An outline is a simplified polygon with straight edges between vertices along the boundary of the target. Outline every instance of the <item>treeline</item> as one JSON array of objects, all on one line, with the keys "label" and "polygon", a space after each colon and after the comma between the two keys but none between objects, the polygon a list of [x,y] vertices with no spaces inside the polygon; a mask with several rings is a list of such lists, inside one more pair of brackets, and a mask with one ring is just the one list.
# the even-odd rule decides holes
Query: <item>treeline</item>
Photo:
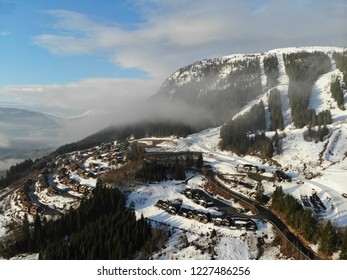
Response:
[{"label": "treeline", "polygon": [[128,141],[124,141],[124,149],[126,152],[126,159],[129,161],[135,161],[143,159],[143,157],[145,153],[145,148],[139,145],[135,142],[136,143],[129,143]]},{"label": "treeline", "polygon": [[140,180],[146,182],[150,182],[170,180],[186,180],[186,170],[190,168],[195,168],[200,169],[203,165],[203,158],[200,152],[196,159],[191,155],[187,154],[185,158],[180,160],[177,156],[175,160],[168,160],[164,163],[156,160],[150,160],[145,161],[143,165],[136,173],[135,177]]},{"label": "treeline", "polygon": [[347,84],[347,51],[345,51],[341,53],[335,52],[334,52],[332,57],[333,57],[334,61],[335,59],[336,66],[343,74],[343,80],[345,88],[346,90]]},{"label": "treeline", "polygon": [[151,237],[151,227],[143,217],[137,221],[135,214],[132,210],[125,208],[125,197],[119,190],[97,187],[93,195],[90,199],[82,199],[79,209],[74,209],[70,208],[69,212],[56,220],[51,220],[47,222],[45,218],[41,220],[40,216],[36,216],[34,225],[29,225],[28,219],[24,219],[22,233],[18,241],[10,246],[9,254],[13,255],[22,252],[39,252],[39,259],[130,259],[134,257],[137,252],[143,248]]},{"label": "treeline", "polygon": [[189,125],[168,121],[161,121],[157,122],[148,122],[140,123],[118,127],[111,127],[107,128],[88,137],[82,140],[73,143],[67,144],[62,146],[56,150],[55,154],[58,155],[75,151],[88,149],[95,146],[100,145],[101,143],[114,141],[115,140],[125,140],[132,136],[136,138],[151,137],[161,137],[173,135],[180,137],[185,137],[190,134],[196,132],[195,128]]},{"label": "treeline", "polygon": [[337,105],[341,110],[345,110],[344,103],[344,95],[343,90],[340,84],[338,77],[336,77],[335,81],[332,82],[330,88],[331,94],[334,99],[337,103]]},{"label": "treeline", "polygon": [[279,72],[278,65],[278,60],[276,55],[271,55],[264,57],[263,61],[264,65],[264,71],[267,77],[267,82],[266,84],[268,88],[271,88],[277,85],[278,83]]},{"label": "treeline", "polygon": [[222,126],[220,134],[221,138],[220,147],[223,149],[230,150],[240,155],[245,154],[256,154],[271,158],[273,154],[273,145],[272,140],[265,136],[264,130],[266,129],[265,111],[263,102],[260,102],[252,107],[249,112],[237,118]]},{"label": "treeline", "polygon": [[307,125],[311,125],[312,127],[317,126],[331,124],[332,122],[332,118],[331,111],[328,109],[321,111],[317,114],[314,109],[307,109],[304,115],[305,116],[307,121],[308,121]]},{"label": "treeline", "polygon": [[[315,52],[311,53],[307,52],[300,52],[296,53],[292,53],[283,55],[286,70],[289,80],[288,93],[293,120],[295,127],[301,128],[306,125],[322,125],[331,123],[332,122],[324,122],[325,118],[323,117],[323,122],[319,122],[314,110],[308,110],[308,107],[311,95],[313,83],[316,81],[319,76],[328,72],[331,68],[331,63],[329,57],[325,54],[321,52]],[[313,124],[313,120],[317,120],[317,124]]]},{"label": "treeline", "polygon": [[284,217],[289,226],[300,232],[307,241],[315,243],[319,242],[319,252],[328,258],[336,251],[340,248],[341,250],[340,259],[347,259],[347,232],[343,233],[336,228],[334,228],[329,220],[325,225],[319,224],[318,220],[312,216],[311,211],[303,208],[301,204],[299,204],[293,196],[284,193],[282,187],[276,187],[272,197],[272,208],[276,211],[281,213]]},{"label": "treeline", "polygon": [[141,179],[141,181],[148,182],[153,182],[158,181],[156,182],[164,181],[170,179],[178,180],[182,180],[186,179],[185,168],[182,164],[179,163],[178,158],[175,163],[169,164],[167,165],[156,161],[144,162],[144,164],[141,168],[136,174],[135,176],[137,179]]},{"label": "treeline", "polygon": [[276,211],[281,213],[284,217],[289,225],[297,230],[301,232],[305,239],[316,243],[319,239],[318,232],[319,225],[317,220],[312,217],[311,211],[302,207],[296,200],[293,196],[284,193],[282,187],[276,187],[272,197],[272,208]]},{"label": "treeline", "polygon": [[313,130],[311,125],[309,125],[308,129],[304,133],[304,140],[310,142],[315,141],[313,142],[323,141],[325,136],[329,134],[329,130],[326,125],[322,126],[318,126],[318,128],[316,131],[314,128]]},{"label": "treeline", "polygon": [[36,170],[40,170],[44,168],[49,161],[49,159],[45,157],[34,161],[30,158],[23,161],[12,166],[6,171],[5,175],[1,177],[0,182],[0,189],[8,186],[18,180],[27,175],[31,172]]},{"label": "treeline", "polygon": [[284,129],[284,125],[282,109],[282,104],[280,92],[278,89],[275,89],[271,90],[269,95],[268,106],[270,114],[271,126],[271,130],[275,130],[279,129],[282,130]]}]

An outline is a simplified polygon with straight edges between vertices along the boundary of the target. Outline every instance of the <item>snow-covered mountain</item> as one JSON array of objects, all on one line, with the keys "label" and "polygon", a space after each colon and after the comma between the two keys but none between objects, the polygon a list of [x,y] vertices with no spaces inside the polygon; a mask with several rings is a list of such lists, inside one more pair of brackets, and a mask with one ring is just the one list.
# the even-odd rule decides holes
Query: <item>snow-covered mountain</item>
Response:
[{"label": "snow-covered mountain", "polygon": [[[265,111],[266,127],[266,135],[271,139],[277,132],[281,140],[281,151],[275,149],[272,160],[286,170],[310,179],[309,187],[297,187],[289,191],[300,200],[300,195],[306,195],[310,193],[310,189],[315,189],[323,199],[334,196],[335,204],[330,207],[342,211],[346,206],[345,199],[341,194],[347,194],[346,178],[347,170],[347,100],[346,81],[347,77],[346,60],[346,48],[330,47],[296,47],[272,50],[264,53],[248,54],[237,54],[215,59],[203,60],[178,70],[167,79],[156,95],[170,99],[182,99],[188,102],[212,111],[216,117],[223,121],[237,118],[250,112],[253,105],[263,103]],[[280,110],[283,117],[283,128],[272,128],[272,114],[269,109],[269,97],[274,89],[280,96]],[[307,118],[301,123],[297,124],[297,107],[293,105],[294,86],[298,86],[297,93],[300,102],[306,105],[301,107],[300,118]],[[319,139],[307,137],[308,131],[313,130],[317,133],[324,123],[327,128],[327,133]],[[344,215],[336,215],[336,210],[331,210],[331,219],[338,225],[345,227],[347,223]],[[340,93],[340,103],[333,97],[332,86],[333,82],[337,83]],[[318,120],[320,113],[327,111],[331,114],[331,120],[327,121]],[[217,149],[220,138],[218,127],[213,148],[209,147],[210,152]],[[336,61],[336,54],[345,54],[344,62]],[[308,89],[308,100],[300,99],[305,93],[306,85]],[[311,73],[317,70],[316,77]],[[296,74],[293,65],[296,64]],[[186,149],[193,149],[187,145]],[[290,61],[290,56],[295,59]],[[317,54],[318,60],[313,54]]]},{"label": "snow-covered mountain", "polygon": [[[283,152],[275,154],[274,158],[296,167],[308,170],[313,166],[319,165],[323,166],[334,165],[344,160],[347,155],[347,147],[345,143],[347,138],[347,112],[344,108],[347,100],[346,81],[347,70],[336,61],[336,53],[343,54],[347,49],[338,47],[296,47],[277,49],[262,53],[246,54],[237,54],[214,59],[203,60],[182,68],[171,75],[164,83],[155,96],[172,100],[182,99],[194,106],[200,106],[213,113],[216,119],[220,124],[231,119],[236,119],[250,111],[253,105],[263,102],[265,111],[267,135],[271,137],[277,130],[283,142]],[[309,125],[318,131],[318,125],[323,125],[323,121],[317,121],[318,115],[327,110],[331,116],[331,121],[326,122],[329,132],[321,141],[305,141],[304,137]],[[269,93],[275,90],[280,96],[280,110],[283,117],[283,129],[272,128],[271,115],[269,108]],[[299,99],[299,103],[308,103],[298,109],[306,112],[291,111],[299,106],[293,105],[294,85],[299,85],[297,91],[300,99],[305,94],[304,89],[305,85],[309,88],[308,101]],[[337,82],[341,92],[342,100],[340,106],[334,98],[331,91],[332,83]],[[298,125],[298,117],[307,119]],[[317,72],[316,77],[311,73]]]},{"label": "snow-covered mountain", "polygon": [[[160,89],[157,95],[169,99],[183,99],[188,102],[212,110],[216,116],[223,120],[235,119],[250,112],[253,105],[263,103],[265,111],[266,127],[266,136],[272,138],[277,132],[281,140],[281,151],[275,150],[272,158],[273,162],[289,172],[311,180],[287,191],[299,199],[301,195],[310,195],[311,189],[315,189],[323,200],[334,198],[334,204],[326,217],[339,226],[345,227],[347,223],[345,215],[335,213],[346,210],[346,199],[342,196],[347,194],[346,178],[347,170],[347,113],[346,106],[347,98],[346,83],[347,75],[346,62],[336,61],[338,54],[343,54],[346,58],[346,48],[330,47],[297,47],[272,50],[264,53],[248,54],[237,54],[215,59],[203,60],[178,70],[168,78]],[[269,96],[274,89],[280,96],[280,110],[283,117],[283,128],[272,128],[272,114],[269,109]],[[298,87],[297,92],[299,101],[306,104],[302,108],[300,118],[306,118],[301,124],[295,122],[297,108],[293,106],[294,86]],[[307,137],[308,131],[313,130],[317,132],[324,123],[328,129],[327,133],[319,139]],[[220,139],[219,128],[214,133],[214,146],[209,146],[207,150],[210,154],[217,149]],[[333,96],[332,91],[333,83],[337,83],[340,94],[340,104]],[[327,121],[317,120],[319,113],[327,111],[331,114],[331,120]],[[184,143],[189,150],[194,149],[188,138]],[[301,99],[304,93],[306,85],[308,89],[308,100]],[[201,134],[200,141],[204,142],[204,134]],[[222,106],[214,107],[217,103]],[[316,77],[312,74],[316,70]],[[201,146],[197,150],[203,150]],[[315,58],[316,53],[319,59]]]},{"label": "snow-covered mountain", "polygon": [[[286,72],[283,56],[288,54],[304,52],[310,53],[319,52],[323,53],[329,57],[331,61],[331,71],[324,76],[315,84],[314,89],[317,94],[312,95],[312,100],[309,107],[319,110],[330,106],[333,102],[331,97],[324,98],[325,102],[319,94],[324,88],[325,92],[329,91],[330,82],[332,77],[341,76],[341,71],[336,69],[336,64],[331,55],[335,52],[341,53],[347,48],[333,47],[297,47],[290,48],[277,49],[262,53],[244,54],[235,54],[219,58],[202,60],[182,68],[173,73],[163,84],[155,96],[155,98],[162,98],[172,100],[182,100],[194,107],[203,108],[214,116],[216,122],[219,123],[229,120],[242,109],[246,109],[249,102],[255,102],[261,98],[265,99],[270,89],[277,88],[281,91],[283,99],[283,113],[285,114],[286,124],[290,124],[292,120],[291,117],[288,98],[286,98],[288,91],[289,78]],[[266,70],[274,66],[277,68],[278,75],[277,79],[271,76],[271,72]],[[275,65],[271,65],[270,57],[276,59]],[[264,66],[264,63],[269,64]]]}]

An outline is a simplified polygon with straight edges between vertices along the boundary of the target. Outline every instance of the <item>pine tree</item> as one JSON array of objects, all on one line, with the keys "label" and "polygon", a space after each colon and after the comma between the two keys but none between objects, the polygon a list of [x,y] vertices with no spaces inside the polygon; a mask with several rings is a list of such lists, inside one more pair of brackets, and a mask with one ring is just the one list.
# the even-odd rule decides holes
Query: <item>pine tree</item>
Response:
[{"label": "pine tree", "polygon": [[21,243],[21,247],[26,250],[30,250],[32,248],[29,248],[30,236],[30,226],[27,213],[25,213],[23,219],[22,232]]},{"label": "pine tree", "polygon": [[211,232],[210,237],[212,240],[215,236],[216,237],[217,234],[215,229],[214,228]]},{"label": "pine tree", "polygon": [[347,260],[347,231],[345,231],[342,238],[342,244],[341,248],[340,259]]},{"label": "pine tree", "polygon": [[[329,71],[331,67],[331,62],[329,57],[322,52],[302,52],[298,53],[294,53],[283,55],[286,71],[289,78],[288,94],[291,108],[294,125],[300,129],[311,122],[315,113],[309,110],[308,107],[312,90],[313,83],[317,80],[318,76]],[[318,124],[325,124],[318,121]]]},{"label": "pine tree", "polygon": [[191,154],[189,152],[186,156],[186,167],[188,168],[192,167],[193,163],[193,159]]},{"label": "pine tree", "polygon": [[321,236],[319,247],[319,251],[324,254],[328,256],[331,256],[334,251],[336,245],[337,237],[336,232],[330,221],[329,220],[325,226],[324,226],[322,231]]},{"label": "pine tree", "polygon": [[196,164],[196,167],[199,169],[201,169],[203,165],[203,158],[202,153],[199,153]]},{"label": "pine tree", "polygon": [[263,204],[264,202],[264,187],[261,182],[259,182],[256,187],[256,198],[259,203]]},{"label": "pine tree", "polygon": [[35,244],[35,248],[38,248],[41,240],[44,236],[42,236],[42,229],[41,220],[39,215],[37,215],[35,216],[34,225],[33,242]]}]

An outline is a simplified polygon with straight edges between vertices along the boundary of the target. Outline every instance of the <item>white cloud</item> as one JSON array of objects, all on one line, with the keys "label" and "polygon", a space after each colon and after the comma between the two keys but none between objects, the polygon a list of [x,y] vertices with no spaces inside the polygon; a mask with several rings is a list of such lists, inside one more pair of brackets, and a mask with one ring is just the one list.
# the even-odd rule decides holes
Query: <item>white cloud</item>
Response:
[{"label": "white cloud", "polygon": [[4,171],[8,169],[12,166],[26,159],[20,158],[9,158],[11,159],[0,160],[0,171]]},{"label": "white cloud", "polygon": [[8,32],[0,32],[0,36],[8,36],[11,34]]},{"label": "white cloud", "polygon": [[41,34],[33,38],[35,43],[55,53],[64,54],[102,54],[109,60],[125,68],[136,68],[148,72],[151,76],[163,79],[180,67],[199,59],[239,52],[261,51],[278,47],[302,45],[347,45],[347,17],[338,16],[346,13],[347,8],[343,0],[325,1],[321,0],[311,1],[292,0],[244,1],[233,1],[225,0],[215,1],[205,0],[193,1],[189,0],[167,1],[144,0],[131,2],[139,12],[144,20],[136,29],[129,30],[123,29],[116,23],[112,24],[95,20],[85,15],[69,11],[58,10],[46,12],[55,18],[52,34]]},{"label": "white cloud", "polygon": [[[149,108],[146,107],[148,97],[154,94],[160,86],[161,81],[148,79],[128,79],[106,78],[93,78],[63,85],[56,84],[46,85],[33,85],[9,86],[0,88],[0,92],[1,98],[9,102],[2,103],[1,107],[12,107],[35,111],[55,116],[63,120],[62,127],[59,137],[55,140],[61,144],[64,143],[78,140],[104,128],[110,125],[122,124],[137,121],[149,115],[153,107]],[[0,135],[0,147],[7,147],[9,143],[6,138]],[[71,121],[72,118],[81,115],[87,116],[84,118]],[[38,138],[44,138],[44,136],[38,136]]]},{"label": "white cloud", "polygon": [[125,107],[132,102],[141,102],[157,91],[162,81],[146,79],[92,78],[76,82],[63,85],[58,84],[44,85],[9,86],[0,88],[0,93],[3,100],[11,100],[10,106],[44,113],[67,118],[80,114],[88,110],[92,109],[96,111],[111,111],[121,107]]},{"label": "white cloud", "polygon": [[[119,79],[100,78],[83,80],[79,82],[62,85],[42,85],[10,86],[0,88],[0,95],[7,100],[13,100],[6,103],[13,107],[34,111],[60,117],[61,128],[58,132],[59,136],[54,136],[54,142],[61,144],[78,140],[112,125],[121,125],[135,123],[142,121],[167,120],[185,121],[194,124],[198,121],[208,120],[212,117],[205,111],[201,109],[194,109],[182,102],[175,104],[169,102],[147,99],[158,90],[162,82],[161,80],[139,79]],[[52,142],[52,133],[45,130],[42,135],[35,132],[31,135],[26,135],[22,140],[40,140],[48,139],[48,142]],[[4,147],[9,144],[6,138],[0,136],[0,147]]]},{"label": "white cloud", "polygon": [[8,148],[10,145],[8,138],[3,134],[0,134],[0,148]]}]

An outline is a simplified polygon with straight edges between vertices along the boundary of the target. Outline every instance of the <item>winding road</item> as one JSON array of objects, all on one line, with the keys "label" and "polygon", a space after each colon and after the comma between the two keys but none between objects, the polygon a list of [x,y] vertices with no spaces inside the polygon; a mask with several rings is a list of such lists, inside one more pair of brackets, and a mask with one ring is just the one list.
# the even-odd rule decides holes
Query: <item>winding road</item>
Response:
[{"label": "winding road", "polygon": [[212,184],[217,188],[222,191],[234,197],[251,205],[257,209],[258,213],[255,217],[259,218],[264,219],[272,223],[283,235],[287,240],[291,243],[307,258],[313,260],[319,257],[311,250],[302,243],[294,234],[290,232],[286,225],[270,210],[262,206],[253,200],[249,198],[231,190],[224,185],[217,179],[218,175],[211,171],[207,171],[205,175],[208,180]]}]

